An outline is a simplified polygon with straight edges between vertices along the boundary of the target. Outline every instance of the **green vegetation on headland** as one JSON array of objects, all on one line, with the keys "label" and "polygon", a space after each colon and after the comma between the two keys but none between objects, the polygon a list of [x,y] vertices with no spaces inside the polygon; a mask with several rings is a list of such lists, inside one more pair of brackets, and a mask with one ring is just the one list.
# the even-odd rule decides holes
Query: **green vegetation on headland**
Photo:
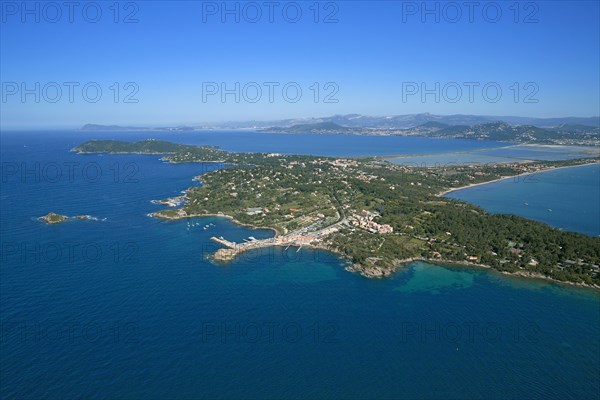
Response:
[{"label": "green vegetation on headland", "polygon": [[111,140],[102,140],[88,141],[71,150],[80,154],[91,153],[108,153],[119,154],[123,153],[128,154],[134,153],[143,154],[166,154],[175,153],[184,150],[190,146],[157,140],[148,140],[137,142],[126,142]]},{"label": "green vegetation on headland", "polygon": [[[216,259],[230,260],[243,251],[268,246],[309,246],[327,249],[343,256],[353,263],[351,269],[370,277],[388,276],[403,264],[416,259],[486,266],[503,271],[591,285],[600,285],[600,238],[559,230],[544,224],[516,216],[490,214],[474,205],[442,197],[448,190],[508,177],[515,179],[532,179],[527,174],[553,168],[598,163],[600,158],[584,158],[574,160],[428,168],[402,166],[373,158],[351,159],[273,154],[230,153],[211,147],[175,145],[185,147],[163,159],[172,162],[221,162],[229,167],[205,173],[200,178],[204,185],[188,189],[184,197],[185,203],[179,208],[160,211],[153,216],[171,219],[208,215],[230,216],[242,224],[276,229],[276,238],[239,243],[230,242],[223,238],[213,238],[226,247],[215,254]],[[136,153],[144,152],[145,142],[119,145]],[[91,142],[98,152],[105,152],[101,142]],[[75,149],[90,148],[90,141]]]}]

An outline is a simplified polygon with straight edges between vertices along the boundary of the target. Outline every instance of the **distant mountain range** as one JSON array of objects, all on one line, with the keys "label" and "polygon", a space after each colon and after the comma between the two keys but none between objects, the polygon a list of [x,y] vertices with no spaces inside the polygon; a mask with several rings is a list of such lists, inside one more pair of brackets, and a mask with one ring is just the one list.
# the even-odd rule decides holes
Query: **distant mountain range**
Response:
[{"label": "distant mountain range", "polygon": [[165,127],[160,128],[127,127],[112,125],[87,124],[81,129],[88,130],[181,130],[204,129],[264,129],[274,127],[287,127],[328,123],[336,124],[342,127],[354,128],[405,129],[421,126],[427,123],[438,123],[448,125],[459,125],[470,126],[493,122],[503,122],[510,125],[532,125],[543,128],[556,128],[562,125],[573,126],[579,125],[583,127],[600,127],[600,117],[571,117],[549,118],[534,118],[528,117],[504,116],[465,115],[461,114],[449,115],[438,115],[427,113],[415,114],[384,116],[367,116],[359,114],[336,115],[327,117],[290,119],[267,121],[244,121],[207,124],[196,124],[189,126]]},{"label": "distant mountain range", "polygon": [[[320,123],[308,124],[299,124],[288,127],[274,127],[258,130],[262,132],[275,133],[295,133],[299,134],[306,133],[318,134],[319,133],[358,133],[357,128],[345,127],[333,122],[318,122]],[[359,131],[364,130],[360,128]]]},{"label": "distant mountain range", "polygon": [[132,130],[151,131],[185,131],[207,129],[250,129],[268,133],[309,134],[348,134],[381,135],[416,136],[505,141],[527,143],[577,145],[600,145],[600,117],[535,118],[508,116],[503,117],[470,115],[437,115],[425,113],[382,117],[364,116],[359,114],[337,115],[319,118],[290,119],[275,121],[256,121],[169,127],[140,127],[88,124],[80,129],[88,131],[128,131]]},{"label": "distant mountain range", "polygon": [[396,129],[388,128],[355,128],[346,127],[330,122],[324,122],[313,124],[302,124],[289,127],[275,127],[259,130],[259,132],[271,133],[306,134],[349,134],[397,136],[418,136],[429,137],[503,141],[523,143],[576,145],[600,145],[600,127],[562,124],[554,128],[543,128],[532,125],[512,125],[502,122],[495,122],[472,125],[451,125],[435,121],[430,121],[416,127]]},{"label": "distant mountain range", "polygon": [[266,128],[275,126],[286,127],[297,125],[324,123],[330,122],[345,127],[402,129],[415,127],[430,122],[436,122],[448,125],[466,125],[470,126],[492,122],[502,122],[512,125],[532,125],[544,128],[555,127],[562,125],[579,125],[595,127],[600,127],[600,117],[571,117],[549,118],[539,118],[508,116],[458,115],[438,115],[427,113],[420,114],[414,114],[387,116],[367,116],[358,114],[336,115],[328,117],[316,118],[289,119],[274,121],[260,121],[230,122],[219,125],[225,128]]}]

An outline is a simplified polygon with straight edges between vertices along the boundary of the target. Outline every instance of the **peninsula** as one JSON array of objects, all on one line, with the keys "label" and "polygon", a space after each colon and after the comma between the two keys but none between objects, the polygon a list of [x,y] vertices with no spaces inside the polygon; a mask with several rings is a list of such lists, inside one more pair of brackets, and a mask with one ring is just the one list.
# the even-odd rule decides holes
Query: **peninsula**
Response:
[{"label": "peninsula", "polygon": [[[522,179],[521,175],[545,170],[600,162],[600,157],[591,157],[561,161],[543,161],[427,168],[403,166],[375,158],[340,158],[260,153],[232,153],[213,147],[177,145],[162,142],[163,160],[174,163],[193,162],[218,162],[222,168],[210,171],[197,178],[203,185],[189,188],[179,201],[163,201],[173,207],[151,214],[156,217],[172,219],[217,215],[231,218],[242,224],[273,229],[276,233],[273,238],[236,243],[221,237],[212,239],[223,246],[212,256],[217,260],[227,262],[242,252],[269,246],[317,247],[337,253],[352,262],[350,269],[369,277],[385,277],[406,263],[418,259],[433,262],[448,262],[489,267],[500,271],[600,287],[600,238],[561,230],[517,216],[490,214],[476,206],[441,196],[445,191],[504,178]],[[156,154],[157,149],[147,141],[134,143],[90,141],[72,150],[83,153],[124,151]]]}]

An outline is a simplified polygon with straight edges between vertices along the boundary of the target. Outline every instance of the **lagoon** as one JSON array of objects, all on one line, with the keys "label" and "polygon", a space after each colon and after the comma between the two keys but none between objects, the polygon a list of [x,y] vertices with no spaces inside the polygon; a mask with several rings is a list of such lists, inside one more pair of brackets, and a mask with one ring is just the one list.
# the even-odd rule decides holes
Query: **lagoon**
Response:
[{"label": "lagoon", "polygon": [[506,145],[506,146],[490,149],[480,149],[469,151],[452,152],[422,155],[414,155],[389,158],[389,161],[405,166],[438,167],[457,165],[505,163],[510,163],[521,162],[529,160],[534,161],[552,161],[565,160],[600,155],[599,149],[591,147],[571,146],[544,146],[522,145]]}]

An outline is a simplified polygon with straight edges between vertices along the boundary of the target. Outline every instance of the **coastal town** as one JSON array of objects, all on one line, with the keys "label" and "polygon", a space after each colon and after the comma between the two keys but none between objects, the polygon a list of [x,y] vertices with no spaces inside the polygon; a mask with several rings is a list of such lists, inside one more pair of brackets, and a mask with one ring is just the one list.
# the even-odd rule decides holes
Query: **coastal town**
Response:
[{"label": "coastal town", "polygon": [[[490,267],[503,272],[516,273],[595,285],[599,284],[600,238],[558,230],[544,224],[509,215],[488,214],[476,206],[443,197],[448,191],[509,178],[516,182],[532,180],[536,172],[598,162],[598,156],[560,161],[529,161],[476,165],[458,165],[419,167],[395,164],[380,158],[358,158],[298,156],[269,153],[229,153],[213,147],[189,146],[183,148],[163,142],[152,144],[152,152],[164,147],[164,161],[176,163],[187,162],[213,163],[216,167],[193,179],[199,184],[187,189],[183,195],[154,202],[168,208],[151,213],[152,217],[170,220],[212,216],[221,216],[251,227],[273,229],[275,236],[264,239],[249,238],[239,244],[222,236],[211,239],[221,247],[210,257],[219,262],[230,262],[243,252],[276,246],[297,251],[305,247],[324,249],[340,255],[350,263],[349,269],[368,277],[387,277],[407,262],[418,260]],[[88,142],[73,150],[85,152],[103,150],[102,144]],[[110,143],[122,151],[127,145]]]}]

